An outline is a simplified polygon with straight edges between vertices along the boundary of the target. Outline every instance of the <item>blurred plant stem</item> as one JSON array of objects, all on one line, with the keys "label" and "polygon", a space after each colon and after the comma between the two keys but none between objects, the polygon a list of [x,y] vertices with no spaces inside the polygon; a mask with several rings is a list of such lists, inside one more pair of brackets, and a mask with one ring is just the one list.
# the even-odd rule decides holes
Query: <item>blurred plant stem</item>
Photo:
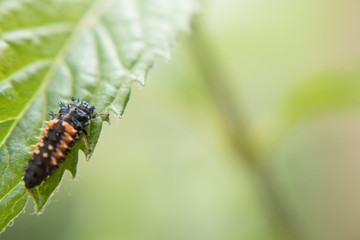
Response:
[{"label": "blurred plant stem", "polygon": [[192,28],[193,32],[192,36],[189,42],[190,49],[197,64],[211,98],[210,100],[217,109],[220,116],[225,134],[227,135],[234,150],[241,160],[244,161],[252,174],[257,187],[258,196],[260,197],[269,217],[274,234],[274,239],[283,239],[296,240],[300,239],[299,235],[299,231],[286,210],[282,202],[270,173],[264,166],[260,160],[261,158],[251,139],[251,136],[248,130],[245,112],[240,107],[236,102],[233,95],[234,91],[231,91],[229,86],[230,82],[229,78],[222,67],[222,63],[213,51],[201,25],[201,19],[198,17],[194,19]]}]

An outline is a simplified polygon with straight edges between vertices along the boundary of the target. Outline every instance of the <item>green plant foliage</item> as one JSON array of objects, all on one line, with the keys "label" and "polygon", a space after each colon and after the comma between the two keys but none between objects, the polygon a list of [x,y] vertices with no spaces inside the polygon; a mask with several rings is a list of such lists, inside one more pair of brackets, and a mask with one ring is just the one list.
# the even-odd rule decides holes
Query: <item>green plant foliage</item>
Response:
[{"label": "green plant foliage", "polygon": [[304,82],[296,87],[286,99],[285,106],[282,110],[287,125],[291,126],[310,118],[323,115],[324,113],[347,109],[358,109],[360,102],[360,97],[359,93],[360,89],[360,81],[359,83],[360,72],[351,70],[344,70],[340,71],[334,71],[317,75],[305,80]]},{"label": "green plant foliage", "polygon": [[[179,30],[187,27],[190,16],[196,6],[194,0],[177,1],[145,0],[132,1],[122,0],[72,0],[62,1],[40,0],[0,0],[0,178],[0,229],[4,229],[10,221],[23,210],[29,195],[34,199],[38,211],[42,210],[48,199],[60,182],[64,171],[68,170],[75,176],[79,149],[83,150],[88,160],[90,156],[81,142],[77,143],[58,170],[37,188],[27,191],[22,181],[23,168],[26,164],[25,158],[29,157],[30,145],[35,144],[44,120],[49,120],[48,112],[58,109],[58,101],[68,101],[71,96],[85,100],[96,107],[96,112],[104,112],[113,111],[116,115],[121,116],[129,98],[131,85],[134,80],[144,85],[146,75],[156,56],[169,57],[169,50]],[[90,149],[94,149],[100,133],[102,121],[108,119],[95,119],[88,130],[92,144]]]},{"label": "green plant foliage", "polygon": [[352,111],[358,112],[360,104],[360,95],[358,94],[360,90],[360,73],[357,69],[348,68],[340,69],[318,73],[306,78],[294,86],[292,90],[285,94],[281,105],[273,121],[270,125],[268,135],[268,146],[274,147],[286,138],[288,134],[301,125],[305,124],[319,117],[337,112]]}]

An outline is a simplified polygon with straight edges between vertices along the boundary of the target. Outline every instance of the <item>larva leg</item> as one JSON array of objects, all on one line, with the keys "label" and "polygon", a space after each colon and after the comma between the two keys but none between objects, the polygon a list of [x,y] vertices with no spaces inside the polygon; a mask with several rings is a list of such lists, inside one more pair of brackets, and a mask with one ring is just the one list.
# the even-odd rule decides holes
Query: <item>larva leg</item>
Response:
[{"label": "larva leg", "polygon": [[106,114],[101,113],[97,114],[90,118],[93,119],[94,119],[100,116],[107,116],[108,118],[109,114]]},{"label": "larva leg", "polygon": [[82,137],[81,140],[83,141],[86,148],[88,152],[92,152],[91,151],[89,143],[91,144],[91,141],[89,140],[87,132],[84,130],[85,136],[86,137]]}]

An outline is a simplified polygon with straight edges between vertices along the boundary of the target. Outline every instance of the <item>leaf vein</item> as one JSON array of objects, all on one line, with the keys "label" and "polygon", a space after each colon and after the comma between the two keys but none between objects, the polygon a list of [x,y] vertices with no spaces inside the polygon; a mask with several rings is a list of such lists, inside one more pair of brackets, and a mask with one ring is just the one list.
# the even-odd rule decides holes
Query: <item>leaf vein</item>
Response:
[{"label": "leaf vein", "polygon": [[3,123],[17,119],[15,118],[7,118],[9,119],[1,120],[0,119],[0,124]]}]

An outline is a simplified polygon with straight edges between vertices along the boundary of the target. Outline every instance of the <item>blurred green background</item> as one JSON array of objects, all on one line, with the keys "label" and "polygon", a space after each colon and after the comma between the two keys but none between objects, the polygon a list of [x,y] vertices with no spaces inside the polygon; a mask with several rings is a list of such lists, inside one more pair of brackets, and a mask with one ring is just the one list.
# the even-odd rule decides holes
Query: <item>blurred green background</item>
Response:
[{"label": "blurred green background", "polygon": [[39,216],[33,214],[33,204],[29,201],[26,212],[16,219],[14,225],[1,235],[2,239],[61,239],[192,240],[294,240],[350,240],[360,239],[360,108],[360,2],[356,0],[305,0],[301,1],[273,0],[208,0],[194,21],[193,33],[181,35],[170,62],[157,61],[156,68],[150,72],[148,83],[145,87],[134,86],[124,117],[120,120],[113,118],[110,126],[105,124],[93,158],[87,163],[83,157],[79,160],[78,175],[74,181],[67,172],[58,192],[54,194],[44,212]]}]

